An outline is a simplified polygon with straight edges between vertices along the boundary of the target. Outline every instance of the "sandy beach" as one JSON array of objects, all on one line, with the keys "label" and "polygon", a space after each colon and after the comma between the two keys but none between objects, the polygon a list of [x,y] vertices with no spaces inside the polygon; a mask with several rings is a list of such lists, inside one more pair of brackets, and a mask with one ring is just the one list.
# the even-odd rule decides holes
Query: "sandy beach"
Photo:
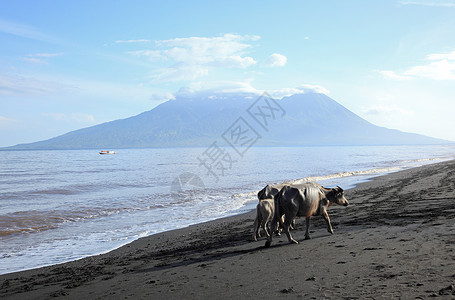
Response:
[{"label": "sandy beach", "polygon": [[455,160],[407,170],[375,178],[345,192],[351,206],[329,208],[334,234],[328,234],[322,217],[312,217],[311,240],[304,240],[304,219],[297,219],[293,235],[300,243],[296,245],[288,244],[286,236],[276,237],[270,248],[264,248],[265,237],[253,243],[252,235],[255,212],[218,220],[143,238],[108,253],[63,264],[0,276],[0,299],[43,299],[54,298],[77,299],[229,299],[275,299],[279,297],[311,299],[422,299],[432,297],[452,300],[455,296]]}]

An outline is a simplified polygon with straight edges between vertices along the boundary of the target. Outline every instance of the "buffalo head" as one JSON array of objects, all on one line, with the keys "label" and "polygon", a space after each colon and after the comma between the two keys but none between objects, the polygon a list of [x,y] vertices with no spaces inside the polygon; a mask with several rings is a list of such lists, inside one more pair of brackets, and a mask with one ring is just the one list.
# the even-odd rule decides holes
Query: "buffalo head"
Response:
[{"label": "buffalo head", "polygon": [[332,189],[334,196],[333,202],[334,202],[339,205],[346,206],[350,205],[349,204],[349,203],[345,197],[344,195],[344,191],[341,187],[337,186],[336,188]]}]

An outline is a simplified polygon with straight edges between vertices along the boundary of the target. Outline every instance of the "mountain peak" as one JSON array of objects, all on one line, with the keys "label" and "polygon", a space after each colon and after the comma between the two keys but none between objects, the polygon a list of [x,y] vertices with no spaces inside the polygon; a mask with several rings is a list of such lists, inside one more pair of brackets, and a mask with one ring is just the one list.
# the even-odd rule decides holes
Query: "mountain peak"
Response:
[{"label": "mountain peak", "polygon": [[265,117],[267,107],[259,105],[260,96],[254,93],[225,91],[221,93],[206,92],[202,93],[182,92],[174,99],[163,103],[151,110],[130,118],[110,122],[78,130],[44,141],[10,147],[3,149],[70,149],[93,148],[118,148],[208,146],[216,140],[241,117],[246,118],[251,117],[248,121],[255,130],[261,131],[260,138],[255,145],[268,146],[345,145],[435,144],[447,143],[444,141],[420,135],[401,132],[376,126],[358,116],[326,95],[318,93],[305,93],[288,96],[274,101],[286,113],[265,130],[248,113],[252,105],[258,105]]}]

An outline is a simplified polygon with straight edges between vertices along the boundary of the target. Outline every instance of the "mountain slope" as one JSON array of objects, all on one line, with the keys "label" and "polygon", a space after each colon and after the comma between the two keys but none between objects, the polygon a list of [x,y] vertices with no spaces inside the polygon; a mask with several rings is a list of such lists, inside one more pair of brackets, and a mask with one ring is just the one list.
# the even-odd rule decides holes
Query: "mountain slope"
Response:
[{"label": "mountain slope", "polygon": [[377,145],[400,144],[430,144],[447,142],[440,140],[416,134],[407,133],[374,125],[358,116],[324,94],[299,94],[288,97],[282,99],[283,108],[290,113],[286,116],[287,122],[283,122],[283,126],[277,126],[274,131],[276,135],[281,134],[287,130],[291,139],[298,137],[302,139],[299,144],[304,145]]},{"label": "mountain slope", "polygon": [[275,101],[269,100],[276,108],[276,114],[263,105],[263,121],[268,111],[268,128],[264,127],[248,113],[250,108],[258,106],[257,96],[249,94],[219,94],[209,96],[195,97],[182,97],[165,102],[151,110],[129,118],[113,121],[67,133],[63,135],[43,141],[13,146],[5,149],[70,149],[93,148],[123,148],[193,146],[206,147],[215,141],[226,144],[222,136],[240,116],[260,137],[254,145],[286,146],[311,145],[374,145],[397,144],[440,144],[446,141],[376,126],[358,116],[324,94],[298,94]]}]

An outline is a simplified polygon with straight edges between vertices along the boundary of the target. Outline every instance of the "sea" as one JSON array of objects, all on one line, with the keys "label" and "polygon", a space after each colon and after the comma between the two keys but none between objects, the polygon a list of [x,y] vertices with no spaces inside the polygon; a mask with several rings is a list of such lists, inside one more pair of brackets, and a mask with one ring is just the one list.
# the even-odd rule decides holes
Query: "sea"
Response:
[{"label": "sea", "polygon": [[239,151],[214,144],[206,148],[132,149],[113,149],[117,154],[100,155],[98,150],[0,151],[0,274],[7,273],[61,263],[107,252],[139,238],[207,221],[251,211],[257,204],[257,192],[267,184],[290,182],[314,181],[327,186],[340,186],[346,189],[375,176],[418,166],[455,159],[455,145],[405,146],[284,147],[253,147]]}]

